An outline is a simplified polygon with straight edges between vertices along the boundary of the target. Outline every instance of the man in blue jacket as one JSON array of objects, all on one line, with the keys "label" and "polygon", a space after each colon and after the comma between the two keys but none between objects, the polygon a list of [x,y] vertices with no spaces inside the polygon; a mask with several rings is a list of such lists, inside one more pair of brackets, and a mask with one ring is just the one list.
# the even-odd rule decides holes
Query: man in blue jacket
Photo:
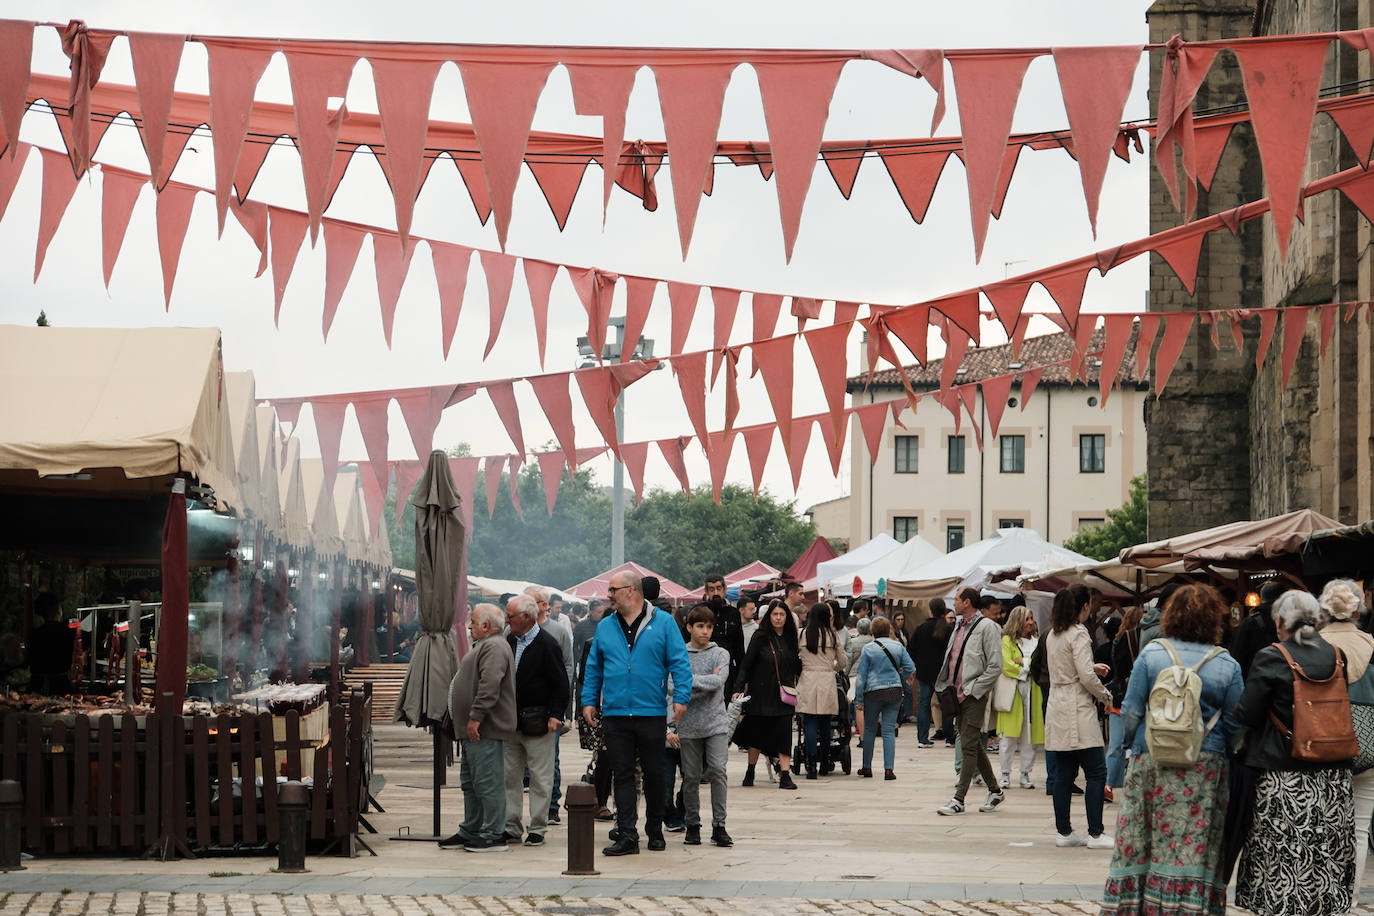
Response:
[{"label": "man in blue jacket", "polygon": [[638,853],[637,810],[634,774],[636,757],[642,769],[646,804],[645,830],[650,851],[663,850],[664,760],[667,725],[664,703],[669,672],[674,683],[672,715],[676,722],[691,699],[692,675],[688,654],[677,623],[669,615],[658,612],[644,599],[640,577],[628,571],[612,575],[607,594],[615,613],[606,615],[598,625],[586,662],[581,697],[584,718],[591,724],[599,704],[601,710],[605,739],[613,772],[618,826],[603,854],[615,856]]}]

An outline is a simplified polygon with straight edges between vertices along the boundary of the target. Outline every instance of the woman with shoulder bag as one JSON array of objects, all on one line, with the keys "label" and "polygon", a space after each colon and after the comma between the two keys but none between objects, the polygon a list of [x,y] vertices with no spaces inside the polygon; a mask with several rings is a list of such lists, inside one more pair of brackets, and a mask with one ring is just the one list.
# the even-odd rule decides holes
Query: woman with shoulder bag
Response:
[{"label": "woman with shoulder bag", "polygon": [[1326,686],[1338,676],[1344,694],[1344,655],[1315,632],[1322,613],[1315,598],[1306,592],[1290,591],[1275,602],[1273,612],[1280,641],[1256,653],[1234,714],[1250,730],[1245,763],[1257,769],[1253,818],[1241,850],[1236,879],[1235,904],[1264,916],[1298,913],[1343,913],[1351,907],[1355,865],[1350,758],[1357,754],[1352,731],[1347,745],[1336,749],[1346,760],[1305,759],[1340,730],[1339,713],[1308,736],[1306,732],[1325,718],[1304,700],[1302,716],[1295,716],[1295,694]]},{"label": "woman with shoulder bag", "polygon": [[846,669],[846,658],[830,622],[833,618],[832,610],[827,603],[817,603],[810,609],[800,650],[800,676],[797,682],[797,712],[802,715],[805,740],[804,762],[807,780],[817,779],[819,769],[822,775],[829,775],[834,765],[831,759],[831,718],[839,714],[838,694],[835,673]]},{"label": "woman with shoulder bag", "polygon": [[1035,620],[1028,608],[1021,606],[1013,609],[1003,629],[1002,648],[1003,667],[1002,675],[994,689],[996,698],[1000,700],[1004,691],[1010,689],[1011,701],[998,703],[997,728],[1000,736],[1001,784],[1003,788],[1009,787],[1013,759],[1018,745],[1020,752],[1020,786],[1024,789],[1035,789],[1031,774],[1035,759],[1035,745],[1044,745],[1044,715],[1039,686],[1029,677],[1029,660],[1038,644]]},{"label": "woman with shoulder bag", "polygon": [[1355,870],[1352,892],[1357,900],[1362,881],[1368,849],[1371,818],[1374,814],[1374,759],[1374,735],[1369,727],[1374,724],[1374,665],[1370,664],[1374,649],[1374,638],[1359,628],[1358,622],[1366,610],[1359,586],[1351,579],[1337,579],[1327,583],[1318,600],[1328,624],[1320,630],[1322,638],[1344,653],[1349,694],[1360,754],[1356,760],[1352,777],[1354,830]]},{"label": "woman with shoulder bag", "polygon": [[885,618],[877,617],[872,620],[870,632],[874,639],[862,650],[856,674],[854,705],[863,722],[863,766],[856,773],[862,777],[873,777],[871,766],[876,736],[880,730],[884,743],[884,768],[886,780],[895,780],[895,728],[897,715],[902,699],[902,685],[913,677],[916,668],[906,649],[892,637],[891,623]]},{"label": "woman with shoulder bag", "polygon": [[748,694],[744,717],[735,732],[734,742],[748,751],[748,763],[742,786],[754,786],[756,764],[761,755],[779,758],[779,789],[796,789],[790,773],[793,719],[797,694],[796,687],[800,666],[797,631],[793,614],[782,601],[775,600],[751,641],[737,674],[732,700]]}]

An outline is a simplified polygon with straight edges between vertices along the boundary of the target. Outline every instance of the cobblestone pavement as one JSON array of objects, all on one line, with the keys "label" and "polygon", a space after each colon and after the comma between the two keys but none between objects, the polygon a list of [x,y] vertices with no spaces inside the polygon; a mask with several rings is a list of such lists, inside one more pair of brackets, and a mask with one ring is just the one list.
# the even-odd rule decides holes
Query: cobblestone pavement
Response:
[{"label": "cobblestone pavement", "polygon": [[[723,899],[685,896],[608,897],[567,899],[556,896],[467,896],[356,894],[252,894],[127,892],[107,893],[58,893],[0,893],[0,913],[16,916],[164,916],[399,916],[503,916],[507,914],[548,914],[552,916],[729,916],[734,913],[755,916],[915,916],[919,914],[957,914],[961,916],[1078,916],[1098,913],[1096,902],[1071,900],[1007,902],[964,900],[836,900],[793,898],[757,898]],[[1374,908],[1362,906],[1350,911],[1363,916],[1374,913]],[[1231,913],[1246,913],[1233,907]]]}]

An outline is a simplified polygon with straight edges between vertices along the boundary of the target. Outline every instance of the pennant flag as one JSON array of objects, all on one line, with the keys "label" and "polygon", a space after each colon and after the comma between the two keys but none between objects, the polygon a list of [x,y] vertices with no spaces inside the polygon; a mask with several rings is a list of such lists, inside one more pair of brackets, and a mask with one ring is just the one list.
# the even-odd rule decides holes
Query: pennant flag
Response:
[{"label": "pennant flag", "polygon": [[142,118],[137,123],[147,155],[155,189],[162,190],[176,165],[176,155],[169,160],[164,155],[164,145],[171,113],[175,79],[187,36],[141,32],[129,32],[126,37],[129,44]]},{"label": "pennant flag", "polygon": [[424,469],[426,461],[417,459],[412,461],[399,461],[393,463],[396,477],[396,490],[395,509],[398,525],[402,520],[404,512],[414,493],[415,487]]},{"label": "pennant flag", "polygon": [[322,467],[325,481],[325,493],[332,495],[337,474],[340,442],[345,413],[349,403],[347,399],[323,397],[311,400],[317,438],[321,454]]},{"label": "pennant flag", "polygon": [[485,458],[483,471],[489,519],[493,517],[502,473],[506,463],[506,456],[490,456]]},{"label": "pennant flag", "polygon": [[980,302],[977,291],[970,291],[931,301],[928,305],[961,329],[975,345],[980,341]]},{"label": "pennant flag", "polygon": [[[141,179],[121,170],[106,167],[102,169],[102,266],[105,285],[108,291],[111,276],[121,249],[133,208],[144,183]],[[0,217],[9,196],[0,186]],[[4,171],[4,165],[0,164],[0,172]],[[4,177],[0,174],[0,185]],[[22,169],[22,159],[18,164]],[[16,167],[15,176],[20,171]]]},{"label": "pennant flag", "polygon": [[657,440],[657,445],[663,457],[678,480],[684,493],[690,494],[691,488],[687,474],[684,458],[685,444],[691,440],[687,437]]},{"label": "pennant flag", "polygon": [[1043,373],[1043,367],[1034,367],[1024,371],[1021,376],[1021,411],[1024,413]]},{"label": "pennant flag", "polygon": [[751,61],[759,82],[770,145],[781,219],[786,261],[790,262],[807,193],[816,168],[816,161],[835,86],[845,61],[841,58],[796,63]]},{"label": "pennant flag", "polygon": [[1368,169],[1371,150],[1374,146],[1374,106],[1361,105],[1357,107],[1345,108],[1331,108],[1326,111],[1339,128],[1362,167]]},{"label": "pennant flag", "polygon": [[868,144],[865,140],[857,143],[846,141],[842,143],[829,145],[822,143],[820,153],[823,160],[842,197],[846,200],[850,199],[859,168],[863,161]]},{"label": "pennant flag", "polygon": [[556,451],[544,453],[535,453],[538,463],[546,497],[547,514],[551,518],[559,489],[565,463],[565,457],[563,452]]},{"label": "pennant flag", "polygon": [[1096,218],[1105,171],[1122,122],[1135,71],[1140,62],[1142,48],[1136,46],[1111,47],[1057,47],[1052,51],[1073,140],[1073,152],[1078,163],[1093,236],[1096,237]]},{"label": "pennant flag", "polygon": [[1031,285],[1031,281],[1013,281],[982,287],[981,292],[986,296],[996,316],[1008,335],[1012,334],[1022,314],[1025,299]]},{"label": "pennant flag", "polygon": [[381,393],[370,397],[356,398],[352,401],[356,420],[359,426],[370,466],[381,489],[385,490],[389,473],[387,458],[389,437],[388,424],[388,411],[391,397],[386,393]]},{"label": "pennant flag", "polygon": [[60,37],[64,54],[69,58],[71,71],[69,109],[72,126],[72,135],[69,141],[70,162],[75,176],[80,177],[88,170],[92,146],[90,135],[91,125],[90,92],[97,84],[116,32],[90,29],[80,20],[70,20],[66,27],[54,26]]},{"label": "pennant flag", "polygon": [[228,39],[198,38],[208,53],[210,118],[214,165],[216,179],[215,190],[218,227],[222,236],[230,196],[230,190],[237,170],[257,85],[274,52],[270,49],[243,47]]},{"label": "pennant flag", "polygon": [[1156,358],[1155,367],[1157,396],[1161,396],[1178,359],[1191,328],[1195,317],[1192,312],[1165,315],[1164,332]]},{"label": "pennant flag", "polygon": [[1150,355],[1162,316],[1158,314],[1144,314],[1139,317],[1139,331],[1136,347],[1136,363],[1134,376],[1137,381],[1144,380],[1147,374]]},{"label": "pennant flag", "polygon": [[769,424],[745,428],[741,432],[745,445],[752,478],[755,498],[757,498],[762,483],[762,479],[774,434],[774,427]]},{"label": "pennant flag", "polygon": [[784,444],[791,470],[794,493],[799,489],[801,475],[803,468],[805,455],[811,439],[812,418],[808,417],[791,421],[789,426],[781,426],[779,430],[790,429],[790,436],[784,437]]},{"label": "pennant flag", "polygon": [[671,354],[681,354],[686,348],[686,340],[699,300],[701,286],[673,281],[667,281],[671,315],[670,350]]},{"label": "pennant flag", "polygon": [[9,138],[8,149],[10,161],[15,162],[20,147],[19,140],[22,119],[27,107],[27,92],[32,64],[32,44],[35,21],[0,20],[0,46],[6,50],[0,57],[0,139]]},{"label": "pennant flag", "polygon": [[34,279],[36,283],[41,271],[46,253],[76,189],[79,180],[64,157],[51,150],[39,148],[43,169],[39,224],[35,258]]},{"label": "pennant flag", "polygon": [[[640,337],[651,306],[659,280],[632,276],[626,276],[626,314],[624,332],[626,341],[638,341]],[[622,349],[620,360],[623,364],[633,357],[633,348],[626,350]]]},{"label": "pennant flag", "polygon": [[1080,379],[1087,385],[1086,362],[1088,352],[1095,329],[1097,315],[1089,315],[1080,320],[1073,332],[1073,350],[1070,360],[1070,377]]},{"label": "pennant flag", "polygon": [[582,370],[574,373],[585,403],[607,446],[619,457],[619,436],[614,416],[615,406],[622,390],[655,369],[659,364],[657,360],[643,360],[630,363]]},{"label": "pennant flag", "polygon": [[1240,63],[1250,110],[1251,123],[1263,167],[1280,257],[1286,257],[1294,216],[1298,213],[1303,173],[1329,39],[1322,37],[1298,41],[1239,43],[1232,49]]},{"label": "pennant flag", "polygon": [[919,224],[923,222],[938,181],[949,158],[948,151],[915,153],[899,150],[888,151],[879,148],[877,152],[913,221]]},{"label": "pennant flag", "polygon": [[511,380],[486,383],[485,388],[499,416],[509,435],[517,453],[524,455],[525,447],[519,420],[519,415]]},{"label": "pennant flag", "polygon": [[[357,56],[353,54],[325,54],[313,48],[307,51],[286,47],[284,51],[290,79],[297,129],[296,140],[301,160],[312,245],[317,238],[321,216],[326,206],[335,150],[342,122],[347,118],[347,109],[342,101],[346,96],[351,75]],[[329,106],[332,99],[340,99],[339,108],[331,110]]]},{"label": "pennant flag", "polygon": [[849,327],[843,323],[814,329],[803,335],[810,351],[826,398],[832,425],[842,429],[846,380],[846,356]]},{"label": "pennant flag", "polygon": [[710,287],[714,310],[713,364],[711,374],[711,386],[713,390],[723,359],[722,352],[727,346],[733,327],[739,303],[740,291],[721,287]]},{"label": "pennant flag", "polygon": [[479,254],[487,284],[490,308],[489,317],[489,335],[483,355],[484,360],[488,357],[498,338],[508,304],[512,284],[516,258],[501,253],[481,250]]},{"label": "pennant flag", "polygon": [[466,288],[472,250],[465,246],[430,241],[431,256],[440,298],[443,357],[447,359],[462,307]]},{"label": "pennant flag", "polygon": [[373,72],[381,132],[385,146],[385,156],[379,157],[392,191],[399,239],[402,250],[408,254],[411,250],[410,233],[414,208],[427,167],[424,162],[429,113],[435,79],[443,61],[438,59],[398,59],[372,54],[368,59]]},{"label": "pennant flag", "polygon": [[603,127],[603,150],[601,160],[603,171],[603,226],[611,191],[616,176],[620,152],[624,139],[626,109],[639,67],[638,63],[618,65],[564,63],[572,85],[575,112],[581,115],[602,117]]},{"label": "pennant flag", "polygon": [[884,429],[888,418],[889,404],[880,402],[857,407],[852,412],[857,416],[865,442],[871,466],[876,464],[882,445]]},{"label": "pennant flag", "polygon": [[793,296],[791,303],[791,314],[797,318],[798,332],[804,331],[806,320],[814,320],[820,318],[821,300],[816,298]]},{"label": "pennant flag", "polygon": [[683,260],[687,255],[701,197],[711,171],[724,94],[737,61],[703,63],[676,63],[659,65],[654,68],[673,178],[672,184]]},{"label": "pennant flag", "polygon": [[949,57],[953,73],[964,146],[964,159],[968,174],[968,187],[975,248],[975,260],[980,260],[984,241],[1002,169],[1013,116],[1026,67],[1038,52],[1010,52],[998,54],[956,55]]},{"label": "pennant flag", "polygon": [[156,198],[156,220],[159,252],[163,279],[165,310],[169,310],[171,292],[196,194],[194,188],[178,185],[168,185]]},{"label": "pennant flag", "polygon": [[473,502],[475,494],[475,485],[482,458],[465,456],[449,458],[448,462],[457,492],[460,498],[460,506],[465,530],[470,539],[473,531]]},{"label": "pennant flag", "polygon": [[737,418],[740,404],[738,393],[738,363],[741,351],[737,348],[726,348],[721,355],[721,361],[729,367],[726,378],[726,403],[724,421],[724,430],[732,430]]},{"label": "pennant flag", "polygon": [[951,388],[961,365],[969,342],[968,338],[957,328],[952,328],[946,323],[943,335],[946,339],[947,347],[941,363],[941,389],[947,389]]},{"label": "pennant flag", "polygon": [[708,439],[702,441],[708,460],[714,501],[719,504],[725,476],[735,437],[733,431],[715,431],[710,433]]},{"label": "pennant flag", "polygon": [[558,265],[548,262],[525,258],[522,262],[532,309],[540,370],[544,369],[547,335],[547,316],[551,287],[556,277]]},{"label": "pennant flag", "polygon": [[326,340],[344,292],[351,277],[366,233],[352,224],[330,219],[324,221],[323,226],[326,259],[324,304],[322,315],[322,337]]},{"label": "pennant flag", "polygon": [[1259,315],[1261,328],[1259,340],[1256,352],[1256,373],[1261,371],[1270,346],[1277,322],[1278,314],[1277,309],[1255,309],[1255,313]]},{"label": "pennant flag", "polygon": [[[930,325],[930,310],[928,306],[914,306],[887,312],[880,317],[879,322],[886,331],[896,335],[913,355],[916,360],[924,366],[927,362],[927,341]],[[903,384],[906,389],[910,387],[903,370]],[[870,354],[870,364],[875,362]]]},{"label": "pennant flag", "polygon": [[364,466],[372,462],[358,462],[359,478],[363,491],[363,500],[367,517],[367,529],[369,540],[375,540],[379,535],[379,526],[383,511],[385,496],[390,477],[390,467],[384,461],[380,468]]},{"label": "pennant flag", "polygon": [[[777,425],[780,430],[791,429],[794,355],[795,338],[786,336],[765,341],[756,341],[750,344],[755,365],[761,371]],[[790,456],[790,441],[784,436],[784,451]]]},{"label": "pennant flag", "polygon": [[752,335],[754,341],[763,341],[773,337],[783,298],[781,295],[759,293],[751,294],[752,314]]},{"label": "pennant flag", "polygon": [[259,251],[260,257],[254,278],[259,278],[266,272],[268,265],[268,207],[259,201],[250,201],[240,205],[236,200],[231,202],[231,211],[240,225],[249,236]]},{"label": "pennant flag", "polygon": [[532,376],[528,380],[563,452],[575,471],[576,461],[575,429],[571,413],[572,409],[569,391],[569,372],[548,375]]},{"label": "pennant flag", "polygon": [[1195,292],[1198,267],[1202,246],[1207,236],[1206,232],[1199,231],[1191,233],[1176,240],[1157,245],[1153,250],[1168,263],[1190,296]]},{"label": "pennant flag", "polygon": [[274,326],[279,328],[279,316],[285,289],[305,237],[308,223],[306,215],[295,211],[269,207],[269,235],[271,243],[270,253],[274,292]]},{"label": "pennant flag", "polygon": [[453,160],[467,191],[481,225],[485,226],[492,213],[493,206],[483,170],[483,162],[480,155],[474,158],[460,157]]},{"label": "pennant flag", "polygon": [[1210,191],[1220,159],[1234,127],[1234,124],[1219,124],[1194,131],[1195,154],[1198,173],[1197,178],[1203,188]]},{"label": "pennant flag", "polygon": [[[606,332],[613,303],[615,285],[619,278],[618,274],[596,268],[573,268],[568,271],[574,287],[588,317],[588,340],[600,359],[605,347]],[[638,338],[631,339],[627,337],[623,345],[633,351],[637,349]]]},{"label": "pennant flag", "polygon": [[1282,389],[1286,390],[1305,334],[1309,308],[1300,306],[1290,306],[1283,311],[1283,339],[1281,360],[1282,380]]},{"label": "pennant flag", "polygon": [[1099,388],[1104,409],[1119,372],[1135,321],[1134,315],[1108,315],[1103,317],[1104,325],[1104,344],[1099,371]]},{"label": "pennant flag", "polygon": [[977,446],[981,452],[983,446],[982,431],[978,422],[977,403],[977,383],[970,383],[954,387],[952,390],[958,397],[971,421],[971,431],[974,435]]},{"label": "pennant flag", "polygon": [[856,319],[859,308],[859,303],[855,302],[841,301],[836,301],[834,323],[839,324],[850,324]]},{"label": "pennant flag", "polygon": [[669,361],[677,378],[685,408],[692,426],[702,446],[710,457],[709,441],[707,437],[705,395],[706,354],[702,352],[671,357]]},{"label": "pennant flag", "polygon": [[946,109],[943,86],[944,51],[936,49],[876,49],[862,52],[864,57],[887,65],[907,75],[924,78],[937,93],[930,132],[933,137],[944,116]]},{"label": "pennant flag", "polygon": [[428,388],[412,389],[404,392],[398,391],[392,393],[400,408],[408,429],[418,460],[425,460],[433,449],[433,435],[445,407],[462,400],[474,393],[475,386],[460,396],[457,391],[451,391],[445,385]]},{"label": "pennant flag", "polygon": [[1012,385],[1015,378],[1014,373],[984,379],[980,384],[982,390],[984,407],[987,415],[989,435],[990,439],[996,440],[1001,420],[1008,402]]},{"label": "pennant flag", "polygon": [[624,443],[621,447],[621,459],[630,478],[636,497],[636,505],[642,501],[645,467],[647,456],[648,442],[636,442],[634,443]]},{"label": "pennant flag", "polygon": [[384,337],[388,349],[390,349],[395,314],[401,290],[407,275],[414,250],[413,246],[403,247],[401,239],[396,234],[374,230],[373,241],[375,271]]},{"label": "pennant flag", "polygon": [[1157,133],[1155,151],[1157,168],[1177,207],[1182,207],[1175,154],[1176,146],[1181,153],[1183,168],[1189,179],[1188,194],[1188,211],[1192,211],[1197,196],[1193,181],[1197,173],[1194,140],[1192,104],[1217,52],[1215,48],[1189,46],[1175,35],[1167,44],[1158,91]]},{"label": "pennant flag", "polygon": [[1076,327],[1087,277],[1092,268],[1076,267],[1046,276],[1042,275],[1037,278],[1040,283],[1056,302],[1069,328]]},{"label": "pennant flag", "polygon": [[511,63],[466,59],[459,59],[459,66],[495,217],[496,230],[500,246],[504,250],[511,217],[513,197],[525,151],[536,106],[555,61],[537,59]]}]

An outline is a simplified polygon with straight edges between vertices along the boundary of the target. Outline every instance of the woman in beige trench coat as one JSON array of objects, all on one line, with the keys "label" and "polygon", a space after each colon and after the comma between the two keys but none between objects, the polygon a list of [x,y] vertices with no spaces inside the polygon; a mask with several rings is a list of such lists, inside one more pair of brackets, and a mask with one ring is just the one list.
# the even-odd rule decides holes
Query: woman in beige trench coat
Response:
[{"label": "woman in beige trench coat", "polygon": [[[1055,755],[1056,765],[1053,796],[1058,845],[1111,849],[1114,839],[1103,831],[1102,813],[1106,775],[1104,744],[1097,703],[1111,704],[1110,692],[1098,677],[1108,674],[1108,665],[1092,663],[1092,640],[1083,622],[1090,611],[1088,589],[1078,584],[1056,593],[1051,614],[1051,630],[1046,638],[1046,664],[1051,682],[1045,718],[1046,753]],[[1080,766],[1084,772],[1086,788],[1084,795],[1089,836],[1085,839],[1073,831],[1070,818],[1072,788]]]},{"label": "woman in beige trench coat", "polygon": [[806,779],[816,779],[819,769],[824,776],[833,772],[834,764],[830,758],[831,738],[831,718],[839,714],[839,707],[835,671],[846,671],[847,659],[835,631],[831,626],[832,612],[828,604],[818,603],[809,612],[800,650],[801,672],[797,685],[797,711],[803,715]]}]

